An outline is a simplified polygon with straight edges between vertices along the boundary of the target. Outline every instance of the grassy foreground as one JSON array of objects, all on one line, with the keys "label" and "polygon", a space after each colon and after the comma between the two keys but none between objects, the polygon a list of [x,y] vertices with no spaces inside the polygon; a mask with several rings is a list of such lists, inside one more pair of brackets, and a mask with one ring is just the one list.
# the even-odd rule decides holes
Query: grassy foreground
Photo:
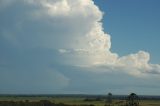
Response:
[{"label": "grassy foreground", "polygon": [[[104,106],[105,102],[105,100],[103,99],[99,101],[94,100],[92,101],[85,101],[85,98],[83,97],[0,97],[0,101],[24,101],[26,100],[33,101],[48,100],[55,103],[62,103],[70,105],[75,105],[88,104],[92,104],[96,106]],[[160,100],[140,100],[140,106],[160,106]],[[123,100],[113,100],[113,104],[115,104],[112,106],[119,106],[120,104],[118,105],[117,103],[121,101],[122,102],[123,102],[122,104],[126,102]]]}]

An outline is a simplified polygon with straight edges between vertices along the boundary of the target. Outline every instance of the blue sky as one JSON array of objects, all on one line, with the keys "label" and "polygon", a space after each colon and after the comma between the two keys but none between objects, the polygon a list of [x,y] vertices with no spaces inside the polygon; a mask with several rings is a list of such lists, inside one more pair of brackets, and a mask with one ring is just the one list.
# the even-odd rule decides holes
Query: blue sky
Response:
[{"label": "blue sky", "polygon": [[160,45],[159,42],[160,33],[159,29],[160,25],[160,6],[159,8],[160,1],[158,0],[140,0],[142,1],[136,0],[99,0],[94,0],[101,10],[105,13],[103,18],[104,30],[110,34],[111,34],[112,38],[112,51],[116,51],[117,52],[121,55],[125,55],[129,53],[135,52],[139,50],[143,50],[148,51],[151,55],[151,62],[154,63],[159,63],[160,57],[159,58],[160,51],[158,45]]},{"label": "blue sky", "polygon": [[132,92],[145,95],[159,95],[160,89],[159,80],[160,82],[159,45],[159,36],[160,32],[159,29],[160,23],[159,19],[160,15],[159,11],[160,7],[158,5],[160,1],[158,0],[134,0],[130,1],[126,0],[117,1],[113,0],[94,0],[95,4],[92,0],[10,0],[1,0],[0,3],[0,78],[0,94],[62,94],[66,93],[83,94],[104,94],[111,91],[114,94],[128,94]]}]

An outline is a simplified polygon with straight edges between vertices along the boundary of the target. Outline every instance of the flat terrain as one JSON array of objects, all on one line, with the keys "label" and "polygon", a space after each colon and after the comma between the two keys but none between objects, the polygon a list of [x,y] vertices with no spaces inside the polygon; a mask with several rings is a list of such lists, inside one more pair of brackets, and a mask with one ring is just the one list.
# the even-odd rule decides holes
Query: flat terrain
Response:
[{"label": "flat terrain", "polygon": [[[9,97],[5,96],[1,96],[0,99],[0,101],[24,101],[26,100],[33,101],[48,100],[55,103],[62,103],[72,105],[88,104],[92,104],[96,106],[104,106],[105,102],[105,100],[103,99],[99,100],[95,100],[93,97],[91,100],[87,101],[85,99],[87,98],[81,97],[44,97],[46,96],[42,97],[44,96],[37,97],[39,96],[35,97],[24,97],[12,96],[14,97],[10,96],[12,97],[8,96]],[[160,106],[160,100],[140,100],[140,106]],[[112,106],[118,106],[121,104],[124,104],[125,102],[125,100],[121,100],[115,99],[114,101],[113,99],[113,103],[114,105]],[[118,104],[119,102],[119,105]]]}]

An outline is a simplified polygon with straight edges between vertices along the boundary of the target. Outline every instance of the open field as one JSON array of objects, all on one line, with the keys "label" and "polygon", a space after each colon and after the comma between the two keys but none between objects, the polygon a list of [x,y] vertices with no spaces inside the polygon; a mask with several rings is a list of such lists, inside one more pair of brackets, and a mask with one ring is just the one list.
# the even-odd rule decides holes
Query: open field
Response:
[{"label": "open field", "polygon": [[[90,99],[86,101],[85,99],[88,97],[63,97],[64,96],[60,97],[44,96],[35,96],[37,97],[33,96],[34,97],[30,96],[24,96],[26,97],[18,96],[1,96],[0,99],[0,101],[24,101],[28,100],[29,101],[34,102],[38,101],[37,102],[41,100],[47,100],[54,103],[58,104],[61,103],[69,105],[84,105],[82,104],[88,105],[93,104],[95,106],[104,106],[105,102],[105,100],[106,99],[102,98],[98,100],[95,99],[95,97],[91,98],[93,97],[89,97]],[[160,100],[156,99],[158,100],[150,100],[146,99],[148,100],[140,100],[140,106],[160,106]],[[114,99],[113,102],[114,105],[113,106],[120,106],[120,104],[119,105],[116,103],[119,103],[124,104],[125,102],[125,100]]]}]

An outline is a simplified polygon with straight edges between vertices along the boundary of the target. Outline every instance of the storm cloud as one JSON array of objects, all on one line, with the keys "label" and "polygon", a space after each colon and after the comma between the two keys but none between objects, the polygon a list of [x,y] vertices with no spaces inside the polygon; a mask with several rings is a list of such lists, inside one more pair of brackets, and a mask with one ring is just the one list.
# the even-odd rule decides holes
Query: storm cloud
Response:
[{"label": "storm cloud", "polygon": [[[1,0],[0,3],[0,52],[0,91],[3,93],[9,92],[10,93],[16,92],[23,93],[38,93],[45,92],[49,93],[51,92],[55,93],[59,92],[71,92],[86,93],[90,91],[89,89],[94,88],[92,92],[99,90],[100,93],[107,89],[107,86],[103,86],[106,82],[110,87],[108,88],[116,88],[118,84],[122,89],[126,89],[121,81],[117,83],[117,80],[110,80],[117,77],[125,77],[129,79],[126,85],[131,83],[134,79],[139,87],[143,82],[145,87],[151,85],[146,84],[143,78],[149,79],[154,77],[154,83],[157,81],[160,73],[160,64],[150,64],[150,54],[142,50],[136,53],[132,53],[128,55],[120,57],[118,54],[111,51],[111,36],[103,31],[103,24],[101,21],[103,17],[103,12],[96,6],[92,0]],[[95,85],[102,86],[101,89],[95,87]],[[26,86],[24,92],[22,89]],[[138,81],[142,79],[142,83]],[[119,79],[124,81],[126,79]],[[93,86],[86,86],[90,84]],[[115,76],[112,78],[109,76]],[[84,79],[80,78],[84,77]]]}]

